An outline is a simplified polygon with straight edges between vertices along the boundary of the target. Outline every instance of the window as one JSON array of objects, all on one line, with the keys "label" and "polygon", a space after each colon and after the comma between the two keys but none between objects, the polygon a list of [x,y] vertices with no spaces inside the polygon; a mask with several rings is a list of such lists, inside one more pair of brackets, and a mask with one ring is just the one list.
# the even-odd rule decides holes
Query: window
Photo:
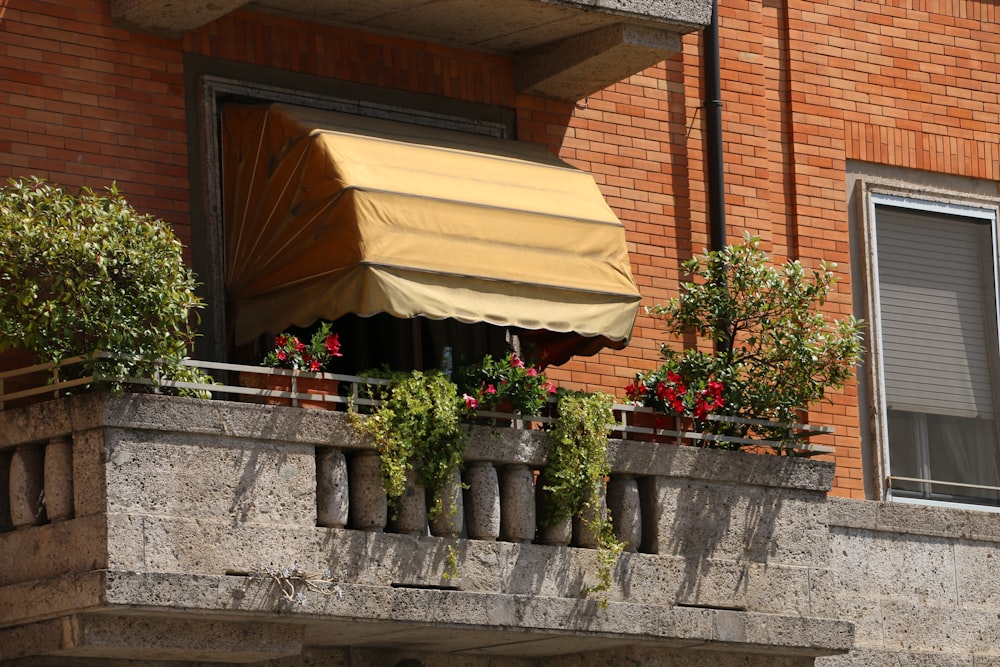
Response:
[{"label": "window", "polygon": [[873,287],[871,321],[877,422],[890,498],[1000,505],[1000,440],[997,429],[1000,365],[998,352],[997,263],[997,208],[872,192],[869,202],[869,236]]}]

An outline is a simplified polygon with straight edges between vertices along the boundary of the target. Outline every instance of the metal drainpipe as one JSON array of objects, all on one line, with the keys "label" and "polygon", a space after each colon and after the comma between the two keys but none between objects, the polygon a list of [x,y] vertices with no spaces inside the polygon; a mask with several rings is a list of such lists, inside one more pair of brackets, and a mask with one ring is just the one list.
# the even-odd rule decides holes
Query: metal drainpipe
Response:
[{"label": "metal drainpipe", "polygon": [[713,0],[711,21],[703,33],[705,139],[706,167],[710,250],[721,250],[726,244],[725,196],[723,161],[721,78],[720,71],[718,9],[718,0]]},{"label": "metal drainpipe", "polygon": [[[706,188],[709,222],[709,237],[710,251],[721,251],[726,245],[725,195],[723,156],[721,77],[719,35],[718,0],[713,0],[711,20],[703,35],[704,88],[706,175]],[[727,338],[715,341],[716,352],[723,353],[731,348],[732,341]],[[723,321],[716,324],[720,332],[728,331],[730,323]]]}]

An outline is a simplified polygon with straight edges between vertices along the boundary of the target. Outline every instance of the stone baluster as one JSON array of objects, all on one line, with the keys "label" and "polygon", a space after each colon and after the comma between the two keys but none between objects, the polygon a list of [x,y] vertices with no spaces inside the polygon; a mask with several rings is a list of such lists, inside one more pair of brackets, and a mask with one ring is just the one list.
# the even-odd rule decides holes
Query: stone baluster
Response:
[{"label": "stone baluster", "polygon": [[520,543],[530,543],[534,539],[536,528],[536,506],[533,471],[525,464],[512,464],[503,468],[502,483],[500,489],[500,538],[505,541]]},{"label": "stone baluster", "polygon": [[21,445],[14,450],[10,458],[9,489],[10,512],[13,525],[18,528],[40,524],[45,522],[43,491],[44,485],[44,453],[41,447],[30,445]]},{"label": "stone baluster", "polygon": [[598,491],[598,497],[595,502],[588,498],[578,515],[573,517],[573,527],[574,545],[583,548],[597,548],[600,543],[600,537],[593,528],[594,518],[606,516],[607,511],[606,496],[603,483]]},{"label": "stone baluster", "polygon": [[480,540],[495,540],[500,535],[501,525],[501,497],[497,470],[491,462],[485,461],[468,462],[465,473],[465,480],[468,487],[465,505],[467,534],[469,538]]},{"label": "stone baluster", "polygon": [[50,439],[44,449],[43,480],[45,510],[48,520],[54,522],[70,519],[74,516],[73,456],[72,447],[72,441],[69,435]]},{"label": "stone baluster", "polygon": [[638,550],[642,540],[642,520],[637,480],[632,475],[612,475],[607,487],[607,505],[611,516],[614,532],[618,540],[624,543],[625,551],[634,552]]},{"label": "stone baluster", "polygon": [[9,487],[10,481],[10,474],[11,450],[0,450],[0,532],[9,531],[14,527],[11,518],[11,508]]},{"label": "stone baluster", "polygon": [[417,535],[426,535],[428,531],[427,520],[427,513],[426,490],[421,478],[415,470],[411,469],[407,471],[404,493],[397,501],[397,515],[395,523],[395,531],[402,534]]},{"label": "stone baluster", "polygon": [[365,450],[355,453],[351,458],[349,469],[349,506],[350,523],[353,528],[366,531],[379,532],[384,531],[387,521],[387,498],[380,469],[380,458],[378,452],[373,450]]},{"label": "stone baluster", "polygon": [[350,488],[347,461],[342,451],[335,448],[318,448],[316,454],[317,478],[317,521],[319,526],[335,528],[344,528],[349,520],[350,497]]},{"label": "stone baluster", "polygon": [[430,524],[430,531],[432,535],[442,537],[461,536],[464,523],[464,514],[461,472],[457,468],[453,474],[451,481],[440,492],[442,500],[442,510]]}]

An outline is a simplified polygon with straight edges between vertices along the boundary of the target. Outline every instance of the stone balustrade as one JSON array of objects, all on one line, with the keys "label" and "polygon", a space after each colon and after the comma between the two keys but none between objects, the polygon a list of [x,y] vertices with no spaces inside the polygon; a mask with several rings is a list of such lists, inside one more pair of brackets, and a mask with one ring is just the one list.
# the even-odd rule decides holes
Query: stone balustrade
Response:
[{"label": "stone balustrade", "polygon": [[[735,655],[833,655],[851,648],[851,623],[826,618],[809,588],[829,575],[829,535],[824,516],[834,465],[821,461],[710,450],[651,442],[610,440],[607,502],[618,536],[629,546],[614,568],[611,588],[597,596],[609,606],[602,612],[590,590],[598,581],[593,538],[578,526],[541,531],[536,510],[536,478],[545,468],[546,435],[536,430],[472,426],[462,477],[465,490],[452,496],[456,509],[431,523],[416,479],[394,513],[388,509],[374,447],[356,432],[345,413],[149,395],[88,394],[0,412],[0,497],[8,500],[0,527],[0,551],[33,556],[10,559],[0,576],[0,636],[32,637],[11,655],[128,655],[188,659],[198,653],[110,632],[115,614],[140,609],[213,620],[212,633],[232,629],[232,645],[239,645],[248,623],[262,633],[274,615],[298,629],[265,657],[279,658],[293,636],[297,652],[311,645],[416,645],[433,635],[445,643],[490,633],[498,655],[540,656],[650,643],[672,647],[724,647]],[[302,604],[283,595],[261,572],[287,571],[318,573],[325,589],[301,588]],[[79,632],[79,646],[61,649],[67,637],[48,621],[60,618],[126,645],[103,650]],[[353,628],[349,634],[330,638],[330,619]],[[455,576],[447,576],[450,551],[455,555]]]}]

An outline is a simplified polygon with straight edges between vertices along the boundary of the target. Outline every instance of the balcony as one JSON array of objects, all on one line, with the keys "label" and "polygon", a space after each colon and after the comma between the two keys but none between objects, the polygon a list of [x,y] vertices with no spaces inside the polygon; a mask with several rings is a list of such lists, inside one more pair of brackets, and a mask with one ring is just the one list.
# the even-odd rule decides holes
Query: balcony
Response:
[{"label": "balcony", "polygon": [[[141,394],[90,393],[0,411],[0,500],[0,551],[8,556],[0,575],[0,664],[107,664],[107,660],[250,663],[285,658],[295,665],[347,655],[364,656],[365,664],[392,665],[405,658],[437,664],[449,653],[467,660],[504,659],[515,665],[567,655],[722,656],[748,664],[772,664],[777,656],[805,666],[818,656],[844,653],[852,647],[853,624],[827,615],[810,588],[831,575],[826,493],[832,484],[833,464],[801,458],[762,456],[651,442],[611,439],[608,503],[617,529],[630,546],[614,567],[610,591],[587,594],[596,581],[596,553],[578,527],[569,546],[536,541],[532,474],[545,468],[545,433],[529,428],[472,425],[464,473],[464,507],[457,514],[460,537],[437,536],[422,520],[418,531],[396,532],[387,510],[373,446],[358,435],[345,412]],[[456,577],[446,578],[450,550],[457,549]]]},{"label": "balcony", "polygon": [[223,0],[207,3],[190,0],[111,0],[112,12],[117,24],[136,30],[176,36],[195,29],[240,8],[281,14],[305,20],[344,26],[512,57],[516,66],[516,84],[519,92],[575,101],[664,60],[680,50],[680,36],[707,26],[712,8],[708,0],[673,2],[547,0],[461,0],[429,1],[371,0],[362,4],[351,0],[314,0],[307,2],[291,0]]}]

